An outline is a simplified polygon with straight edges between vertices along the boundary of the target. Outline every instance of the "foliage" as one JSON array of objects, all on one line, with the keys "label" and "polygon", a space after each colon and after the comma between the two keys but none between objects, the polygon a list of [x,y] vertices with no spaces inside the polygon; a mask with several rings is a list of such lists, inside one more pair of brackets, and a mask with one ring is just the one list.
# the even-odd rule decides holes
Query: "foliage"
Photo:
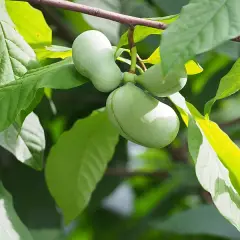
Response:
[{"label": "foliage", "polygon": [[[37,7],[25,2],[0,0],[0,182],[0,239],[23,240],[124,239],[170,239],[183,240],[240,239],[240,170],[239,89],[239,42],[230,41],[240,35],[240,18],[238,12],[240,5],[238,0],[181,0],[176,1],[152,0],[106,0],[96,1],[74,0],[74,2],[164,23],[168,25],[166,30],[135,25],[133,40],[136,45],[135,52],[129,41],[129,29],[117,22],[71,11],[44,6]],[[167,85],[166,79],[184,66],[188,76],[187,84],[181,91],[167,97],[155,97],[154,101],[159,100],[175,109],[181,119],[180,130],[175,140],[167,147],[158,149],[143,147],[120,136],[121,132],[112,125],[105,108],[109,94],[97,91],[91,81],[76,70],[72,57],[72,43],[80,33],[93,29],[100,30],[111,42],[109,50],[122,73],[129,71],[129,66],[137,69],[136,74],[141,76],[147,68],[161,65],[162,72],[153,75]],[[125,122],[131,124],[131,113],[137,108],[143,107],[139,100],[129,107]],[[101,69],[90,69],[98,78],[105,62],[90,53]],[[127,103],[126,98],[117,104],[121,111]],[[79,49],[78,56],[88,55],[87,49]],[[153,130],[152,135],[161,136],[159,132]],[[149,140],[156,136],[143,136]],[[133,62],[134,57],[138,57],[137,63]],[[133,131],[137,125],[127,129]],[[138,78],[133,77],[132,83]]]}]

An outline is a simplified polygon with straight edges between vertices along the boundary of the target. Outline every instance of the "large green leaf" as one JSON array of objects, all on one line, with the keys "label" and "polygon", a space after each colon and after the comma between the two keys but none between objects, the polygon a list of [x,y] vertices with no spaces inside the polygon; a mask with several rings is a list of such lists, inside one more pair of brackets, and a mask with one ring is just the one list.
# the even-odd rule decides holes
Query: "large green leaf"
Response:
[{"label": "large green leaf", "polygon": [[37,62],[36,57],[34,52],[31,48],[25,41],[21,35],[15,30],[13,23],[9,17],[6,11],[4,0],[0,0],[0,61],[1,65],[0,78],[0,85],[3,85],[12,81],[14,81],[22,76],[30,69],[36,67]]},{"label": "large green leaf", "polygon": [[31,46],[35,48],[35,47],[40,46],[46,46],[51,45],[52,41],[52,33],[51,29],[47,24],[43,16],[42,12],[32,7],[29,3],[16,1],[6,1],[6,7],[8,12],[18,31]]},{"label": "large green leaf", "polygon": [[163,34],[161,45],[161,52],[163,68],[165,74],[168,74],[169,71],[183,65],[197,54],[205,52],[212,49],[225,41],[235,37],[240,33],[240,16],[238,10],[240,7],[240,0],[191,0],[189,4],[182,8],[180,16]]},{"label": "large green leaf", "polygon": [[180,212],[173,215],[164,221],[154,221],[153,226],[158,230],[187,235],[206,235],[217,236],[221,238],[225,237],[232,239],[239,239],[240,233],[228,222],[222,217],[213,205],[201,205],[196,208],[190,209],[186,211]]},{"label": "large green leaf", "polygon": [[[159,29],[152,28],[144,26],[136,26],[134,32],[134,41],[135,43],[139,42],[143,40],[150,35],[159,35],[163,33],[163,30]],[[178,15],[172,15],[174,16],[170,16],[158,18],[150,18],[151,20],[156,21],[162,22],[166,24],[169,24],[173,22],[177,19]],[[128,31],[122,35],[118,44],[117,49],[118,49],[123,46],[128,44]]]},{"label": "large green leaf", "polygon": [[11,196],[4,187],[2,183],[0,183],[0,235],[1,239],[8,240],[33,240],[33,239],[26,227],[23,224],[17,215],[13,207],[12,197]]},{"label": "large green leaf", "polygon": [[240,199],[239,195],[240,191],[240,159],[240,150],[222,130],[213,122],[203,117],[191,104],[186,102],[184,98],[178,93],[170,96],[170,98],[174,104],[178,107],[183,119],[188,126],[188,140],[189,150],[192,157],[196,164],[196,174],[201,185],[210,193],[215,204],[221,214],[240,230],[240,221],[239,217],[240,213]]},{"label": "large green leaf", "polygon": [[57,143],[51,150],[47,160],[46,171],[46,179],[50,192],[63,212],[65,218],[65,222],[69,222],[78,216],[83,210],[89,202],[91,195],[97,184],[102,177],[108,163],[112,158],[118,139],[118,133],[108,120],[107,112],[103,111],[98,111],[86,118],[80,120],[75,123],[71,130],[62,134]]},{"label": "large green leaf", "polygon": [[[196,163],[196,173],[199,181],[204,188],[209,191],[216,206],[222,215],[228,220],[240,231],[240,223],[239,219],[240,209],[240,199],[239,194],[236,190],[231,179],[231,174],[232,168],[226,168],[222,162],[221,163],[221,158],[217,155],[218,153],[213,149],[205,135],[198,126],[192,119],[189,124],[189,131],[188,135],[189,151]],[[229,161],[232,156],[231,152],[229,152]],[[223,139],[219,139],[219,141],[226,143]]]},{"label": "large green leaf", "polygon": [[168,15],[171,14],[175,14],[180,12],[181,8],[189,2],[189,0],[167,0],[169,1],[163,0],[152,0],[152,1],[154,4]]},{"label": "large green leaf", "polygon": [[[60,240],[57,236],[61,232],[63,233],[62,221],[62,217],[59,213],[54,201],[51,196],[49,192],[45,180],[43,171],[36,171],[26,165],[14,160],[12,156],[8,155],[3,160],[8,163],[1,167],[2,172],[1,177],[3,183],[6,188],[11,194],[13,196],[14,208],[16,212],[24,224],[30,232],[34,240]],[[23,237],[21,240],[25,240]]]},{"label": "large green leaf", "polygon": [[215,102],[216,101],[227,97],[235,93],[240,90],[240,59],[238,59],[228,74],[223,77],[220,82],[219,88],[218,88],[216,96],[208,102],[206,103],[205,108],[205,114],[208,115],[209,115],[212,107]]},{"label": "large green leaf", "polygon": [[15,122],[20,126],[22,125],[25,119],[36,107],[41,101],[44,95],[44,89],[46,88],[41,88],[37,90],[34,97],[31,101],[30,106],[29,104],[27,108],[21,110],[19,114],[18,114],[16,119]]},{"label": "large green leaf", "polygon": [[32,111],[32,101],[34,101],[38,90],[45,87],[49,88],[60,89],[67,89],[79,86],[85,83],[88,80],[85,78],[76,71],[73,63],[71,57],[60,62],[36,69],[30,71],[17,81],[12,82],[1,87],[0,88],[0,105],[1,113],[5,113],[0,115],[0,131],[2,131],[15,121],[16,118],[19,113],[30,108],[30,111]]},{"label": "large green leaf", "polygon": [[20,161],[38,170],[41,170],[43,165],[43,152],[45,148],[45,140],[44,131],[41,125],[37,116],[33,113],[28,115],[23,123],[22,127],[19,127],[17,123],[13,123],[9,128],[0,133],[0,145],[9,151]]},{"label": "large green leaf", "polygon": [[[105,174],[99,183],[94,191],[90,201],[88,205],[88,213],[95,213],[98,208],[102,207],[102,206],[104,199],[112,194],[113,194],[120,184],[125,180],[120,176],[109,175]],[[115,151],[110,163],[109,163],[108,167],[112,169],[115,168],[125,168],[127,164],[128,160],[127,142],[124,138],[120,138],[118,143],[116,146]]]}]

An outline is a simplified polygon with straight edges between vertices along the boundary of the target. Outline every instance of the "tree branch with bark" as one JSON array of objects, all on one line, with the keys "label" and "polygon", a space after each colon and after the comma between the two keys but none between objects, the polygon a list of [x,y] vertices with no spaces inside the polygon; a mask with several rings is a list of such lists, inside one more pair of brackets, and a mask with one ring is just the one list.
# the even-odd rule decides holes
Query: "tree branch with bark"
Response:
[{"label": "tree branch with bark", "polygon": [[[155,28],[159,29],[164,30],[168,27],[168,25],[162,22],[150,20],[148,19],[135,17],[127,15],[109,11],[98,8],[76,3],[63,0],[25,0],[28,2],[34,4],[46,5],[67,10],[78,12],[97,17],[106,19],[124,24],[131,26],[135,26],[138,25]],[[230,40],[237,42],[240,42],[240,36],[238,36]]]}]

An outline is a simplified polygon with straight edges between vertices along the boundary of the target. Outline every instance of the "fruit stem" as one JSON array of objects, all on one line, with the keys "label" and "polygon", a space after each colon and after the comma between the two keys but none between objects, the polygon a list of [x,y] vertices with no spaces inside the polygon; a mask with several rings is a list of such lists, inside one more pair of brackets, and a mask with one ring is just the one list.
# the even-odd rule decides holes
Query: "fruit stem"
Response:
[{"label": "fruit stem", "polygon": [[130,50],[131,60],[131,64],[129,72],[135,74],[137,61],[137,50],[134,40],[134,26],[130,26],[128,32],[128,41]]},{"label": "fruit stem", "polygon": [[137,58],[136,57],[137,53],[137,49],[136,46],[132,48],[131,51],[131,64],[129,72],[134,74],[135,73]]},{"label": "fruit stem", "polygon": [[140,65],[140,66],[143,70],[144,73],[147,69],[143,61],[139,55],[137,53],[137,59]]}]

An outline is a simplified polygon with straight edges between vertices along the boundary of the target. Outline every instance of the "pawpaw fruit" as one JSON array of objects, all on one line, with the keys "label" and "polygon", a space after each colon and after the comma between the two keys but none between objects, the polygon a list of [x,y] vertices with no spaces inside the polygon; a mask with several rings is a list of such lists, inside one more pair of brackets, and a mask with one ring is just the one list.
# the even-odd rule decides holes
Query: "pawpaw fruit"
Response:
[{"label": "pawpaw fruit", "polygon": [[96,89],[102,92],[109,92],[117,88],[123,78],[123,74],[115,62],[114,55],[114,51],[109,40],[104,34],[99,31],[95,30],[90,30],[82,33],[74,40],[72,48],[72,56],[75,67],[80,74],[90,79]]},{"label": "pawpaw fruit", "polygon": [[179,118],[173,109],[169,106],[159,101],[143,91],[139,88],[130,82],[116,89],[109,95],[106,106],[109,118],[112,123],[118,130],[122,136],[131,141],[146,147],[155,148],[161,148],[170,144],[175,138],[179,130]]},{"label": "pawpaw fruit", "polygon": [[177,71],[172,71],[165,77],[163,77],[161,63],[160,63],[150,67],[148,70],[141,75],[137,76],[135,80],[147,90],[154,95],[158,97],[166,97],[180,91],[186,84],[187,82],[187,75],[186,71],[184,67]]}]

